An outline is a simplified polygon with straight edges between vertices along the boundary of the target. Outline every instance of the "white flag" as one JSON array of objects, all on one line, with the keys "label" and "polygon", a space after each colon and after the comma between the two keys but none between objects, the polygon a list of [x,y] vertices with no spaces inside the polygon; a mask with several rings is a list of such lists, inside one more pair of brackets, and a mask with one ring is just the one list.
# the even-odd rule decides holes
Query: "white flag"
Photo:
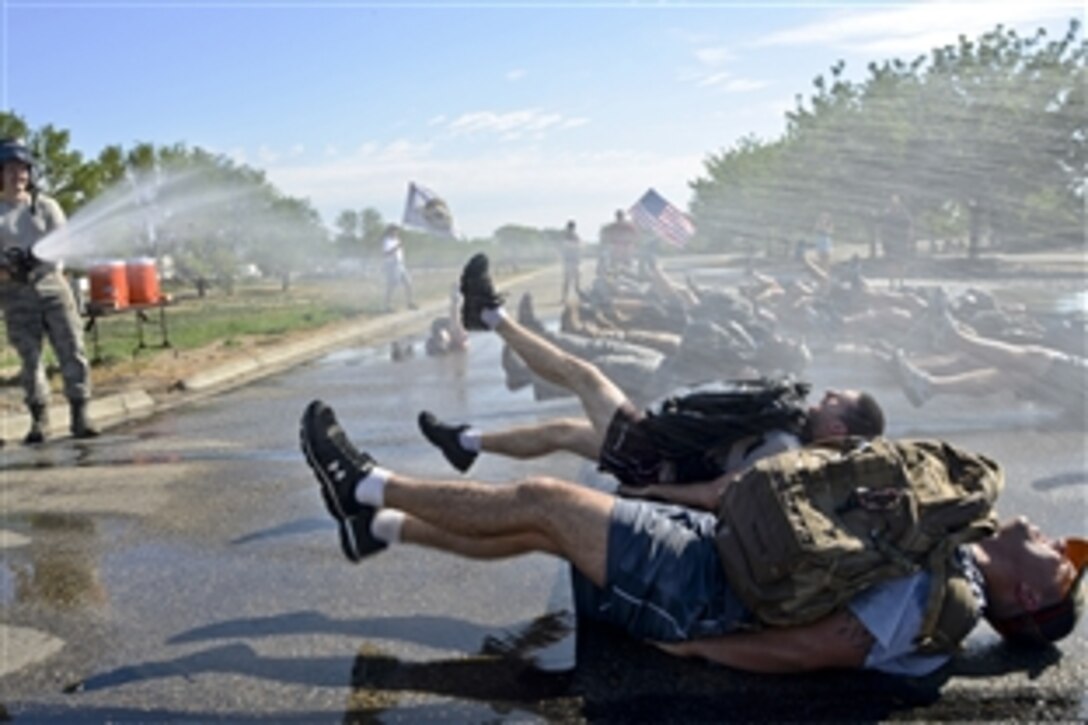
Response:
[{"label": "white flag", "polygon": [[407,228],[426,232],[439,236],[456,237],[452,216],[445,201],[429,189],[410,181],[403,217],[402,225]]}]

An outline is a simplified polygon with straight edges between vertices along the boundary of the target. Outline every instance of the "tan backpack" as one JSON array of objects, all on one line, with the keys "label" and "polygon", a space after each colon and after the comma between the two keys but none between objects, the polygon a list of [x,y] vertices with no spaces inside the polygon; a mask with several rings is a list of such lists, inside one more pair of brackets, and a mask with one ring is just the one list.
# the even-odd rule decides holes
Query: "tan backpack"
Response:
[{"label": "tan backpack", "polygon": [[917,645],[922,652],[952,651],[978,621],[978,606],[962,573],[953,563],[956,547],[992,535],[998,525],[992,508],[1003,485],[1003,472],[995,462],[939,441],[849,440],[816,445],[764,459],[725,489],[719,503],[716,544],[731,586],[748,608],[766,625],[785,626],[809,623],[828,615],[873,584],[927,569],[935,575]]}]

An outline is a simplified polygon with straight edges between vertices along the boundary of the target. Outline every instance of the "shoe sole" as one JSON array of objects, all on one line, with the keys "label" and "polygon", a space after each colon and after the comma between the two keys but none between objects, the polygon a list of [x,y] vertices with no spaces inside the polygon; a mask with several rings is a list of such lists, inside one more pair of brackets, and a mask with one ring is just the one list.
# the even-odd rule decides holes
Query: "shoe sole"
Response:
[{"label": "shoe sole", "polygon": [[337,521],[342,551],[347,558],[354,563],[358,563],[361,559],[355,539],[348,522],[348,518],[338,503],[335,488],[331,481],[327,478],[323,468],[316,459],[310,444],[308,432],[308,421],[304,419],[300,428],[300,443],[308,465],[317,478],[322,489],[322,495],[327,509],[331,516]]}]

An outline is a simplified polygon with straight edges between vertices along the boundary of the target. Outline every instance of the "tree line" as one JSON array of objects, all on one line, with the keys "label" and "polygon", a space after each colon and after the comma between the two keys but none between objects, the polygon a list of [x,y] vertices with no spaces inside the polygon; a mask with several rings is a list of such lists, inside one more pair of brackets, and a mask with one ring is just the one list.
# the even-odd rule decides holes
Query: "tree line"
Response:
[{"label": "tree line", "polygon": [[768,142],[750,136],[704,160],[705,174],[691,184],[694,193],[691,211],[699,231],[698,245],[707,249],[765,249],[809,238],[822,214],[834,220],[835,238],[871,244],[879,238],[879,216],[896,194],[913,215],[915,238],[964,242],[971,255],[987,246],[1004,249],[1036,249],[1050,245],[1084,244],[1085,168],[1086,164],[1085,49],[1079,21],[1073,19],[1062,37],[1050,40],[1042,29],[1027,38],[1000,26],[974,40],[961,36],[957,44],[938,48],[909,62],[897,60],[869,64],[864,80],[848,81],[843,61],[813,80],[814,91],[807,100],[799,94],[782,137]]}]

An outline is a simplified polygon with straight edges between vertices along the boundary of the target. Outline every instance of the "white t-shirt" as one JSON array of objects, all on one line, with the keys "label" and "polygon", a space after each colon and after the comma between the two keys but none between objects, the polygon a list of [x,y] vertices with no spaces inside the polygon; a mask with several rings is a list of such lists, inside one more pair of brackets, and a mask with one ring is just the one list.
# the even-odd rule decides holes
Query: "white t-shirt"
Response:
[{"label": "white t-shirt", "polygon": [[399,237],[393,235],[383,237],[383,251],[387,263],[401,265],[404,261],[403,251]]}]

